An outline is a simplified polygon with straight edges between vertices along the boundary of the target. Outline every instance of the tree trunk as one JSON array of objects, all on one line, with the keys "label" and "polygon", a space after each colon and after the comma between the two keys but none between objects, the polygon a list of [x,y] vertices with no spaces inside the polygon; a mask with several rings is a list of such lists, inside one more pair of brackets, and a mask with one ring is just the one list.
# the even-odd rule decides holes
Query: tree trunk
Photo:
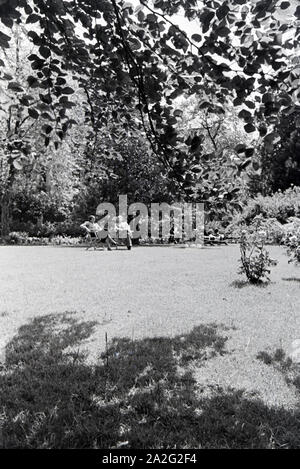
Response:
[{"label": "tree trunk", "polygon": [[42,227],[43,223],[43,214],[40,214],[37,219],[37,227],[40,228]]},{"label": "tree trunk", "polygon": [[8,235],[10,231],[10,198],[7,194],[5,197],[4,195],[1,201],[1,236],[3,237]]}]

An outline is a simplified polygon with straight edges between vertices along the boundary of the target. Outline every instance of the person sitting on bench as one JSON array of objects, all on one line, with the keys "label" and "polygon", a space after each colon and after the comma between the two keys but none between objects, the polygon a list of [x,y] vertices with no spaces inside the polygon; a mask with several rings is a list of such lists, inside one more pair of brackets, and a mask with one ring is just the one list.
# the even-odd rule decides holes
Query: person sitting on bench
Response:
[{"label": "person sitting on bench", "polygon": [[80,225],[80,228],[84,229],[87,235],[88,233],[91,238],[96,238],[96,234],[100,229],[99,225],[95,222],[95,216],[91,215],[88,220],[89,221],[86,221]]},{"label": "person sitting on bench", "polygon": [[116,229],[117,235],[119,238],[120,232],[121,231],[122,231],[126,233],[126,239],[125,243],[127,247],[128,250],[131,250],[132,244],[132,232],[130,226],[124,218],[120,215],[118,216],[117,216],[115,220],[116,224]]},{"label": "person sitting on bench", "polygon": [[225,237],[224,236],[224,235],[220,233],[218,229],[215,229],[214,233],[215,239],[219,241],[223,241]]},{"label": "person sitting on bench", "polygon": [[103,231],[99,224],[95,222],[95,216],[91,215],[89,218],[89,220],[80,225],[81,228],[85,230],[88,235],[90,236],[92,241],[96,241],[96,239],[105,244],[106,244],[108,250],[111,251],[111,244],[117,245],[117,244],[108,233],[104,235],[106,236],[100,237],[99,235],[104,232]]},{"label": "person sitting on bench", "polygon": [[218,231],[220,230],[216,229],[214,230],[210,229],[204,239],[207,243],[212,245],[215,244],[227,244],[225,237],[226,236]]}]

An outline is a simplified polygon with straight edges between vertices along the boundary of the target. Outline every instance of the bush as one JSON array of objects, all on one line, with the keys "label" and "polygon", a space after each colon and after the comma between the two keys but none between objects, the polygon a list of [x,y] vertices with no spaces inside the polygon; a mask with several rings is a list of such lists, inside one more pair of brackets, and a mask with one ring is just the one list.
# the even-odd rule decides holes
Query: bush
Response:
[{"label": "bush", "polygon": [[18,245],[22,244],[27,245],[76,245],[84,243],[84,238],[80,237],[62,236],[61,235],[49,237],[33,236],[29,236],[29,234],[25,232],[11,232],[6,238],[2,240],[5,243],[13,245]]},{"label": "bush", "polygon": [[228,226],[225,231],[226,235],[237,238],[239,236],[242,229],[248,229],[258,215],[268,223],[267,230],[267,238],[266,242],[281,243],[284,241],[286,231],[288,227],[286,224],[300,216],[300,187],[292,187],[284,192],[279,191],[270,196],[263,197],[261,195],[249,200],[241,213],[235,213],[233,220]]},{"label": "bush", "polygon": [[56,236],[64,236],[79,237],[84,233],[80,227],[80,222],[69,221],[59,222],[46,222],[40,225],[34,224],[31,222],[23,222],[13,221],[11,226],[13,232],[27,232],[30,237],[46,238],[50,238]]},{"label": "bush", "polygon": [[82,222],[70,221],[66,221],[62,222],[56,223],[56,235],[61,235],[75,237],[79,237],[83,235],[83,230],[79,227]]},{"label": "bush", "polygon": [[[256,219],[259,218],[263,221],[263,228],[266,234],[265,239],[265,244],[279,244],[283,242],[285,235],[285,226],[280,223],[275,218],[265,219],[261,216],[256,217]],[[243,230],[249,231],[254,222],[248,226],[243,219],[239,218],[225,230],[225,236],[231,236],[232,238],[239,239]]]},{"label": "bush", "polygon": [[285,191],[284,192],[278,191],[272,195],[264,197],[260,195],[255,198],[250,200],[247,204],[247,206],[243,214],[243,217],[246,223],[250,223],[256,216],[261,214],[265,219],[269,218],[273,218],[282,223],[287,223],[290,217],[296,217],[300,216],[300,187],[293,186]]},{"label": "bush", "polygon": [[82,230],[80,227],[80,223],[69,221],[65,221],[63,222],[46,222],[39,227],[35,227],[35,232],[31,234],[38,237],[45,237],[66,236],[77,237],[83,234]]},{"label": "bush", "polygon": [[241,268],[238,273],[245,274],[250,283],[256,284],[260,283],[264,279],[269,280],[268,274],[270,273],[270,266],[276,265],[276,261],[270,258],[268,251],[264,248],[267,237],[266,224],[262,217],[256,217],[248,230],[243,230],[240,237]]},{"label": "bush", "polygon": [[83,242],[83,238],[81,237],[60,236],[56,236],[51,239],[51,244],[58,245],[75,245],[80,244]]},{"label": "bush", "polygon": [[29,236],[27,232],[10,232],[6,240],[7,243],[10,244],[26,244]]},{"label": "bush", "polygon": [[294,226],[294,230],[292,232],[288,232],[284,243],[287,248],[287,253],[289,258],[289,262],[294,262],[298,265],[300,262],[300,223],[297,228],[297,225]]},{"label": "bush", "polygon": [[236,213],[234,218],[233,225],[239,222],[243,222],[248,225],[253,221],[256,216],[261,215],[266,219],[269,218],[273,218],[282,223],[287,223],[290,217],[300,217],[300,187],[293,186],[284,192],[278,191],[272,195],[268,196],[264,196],[260,195],[252,199],[247,200],[247,203],[244,208],[242,213]]},{"label": "bush", "polygon": [[50,241],[49,242],[49,238],[45,237],[28,237],[27,240],[26,244],[29,245],[48,245]]},{"label": "bush", "polygon": [[222,233],[225,231],[225,225],[222,221],[216,220],[210,220],[205,222],[205,234],[209,233],[210,232],[214,232],[217,230]]}]

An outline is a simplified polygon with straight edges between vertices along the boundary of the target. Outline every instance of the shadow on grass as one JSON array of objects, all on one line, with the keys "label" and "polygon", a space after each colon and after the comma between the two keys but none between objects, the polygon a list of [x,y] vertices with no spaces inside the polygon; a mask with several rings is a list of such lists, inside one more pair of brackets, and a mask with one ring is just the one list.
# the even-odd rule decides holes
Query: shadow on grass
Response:
[{"label": "shadow on grass", "polygon": [[216,325],[202,325],[193,329],[190,333],[172,338],[148,338],[137,341],[126,339],[114,339],[99,364],[92,366],[85,361],[83,354],[73,349],[93,333],[95,323],[87,322],[78,323],[72,315],[54,316],[40,317],[20,328],[18,335],[6,347],[6,362],[0,373],[0,408],[1,448],[8,448],[164,448],[242,448],[299,447],[300,424],[298,416],[284,410],[269,409],[261,401],[245,399],[242,391],[227,391],[217,388],[210,397],[205,397],[193,377],[193,367],[202,365],[213,356],[225,353],[226,337],[220,334]]},{"label": "shadow on grass", "polygon": [[292,282],[300,282],[300,278],[296,277],[290,277],[288,278],[282,278],[282,280]]},{"label": "shadow on grass", "polygon": [[278,348],[272,353],[262,351],[258,353],[257,358],[262,361],[267,365],[273,366],[277,371],[281,372],[286,381],[288,385],[294,386],[300,395],[300,363],[295,363],[286,353],[282,348]]},{"label": "shadow on grass", "polygon": [[272,282],[267,281],[263,281],[256,283],[252,283],[247,280],[236,280],[231,283],[230,282],[230,286],[235,288],[240,289],[247,287],[255,286],[257,288],[266,288]]}]

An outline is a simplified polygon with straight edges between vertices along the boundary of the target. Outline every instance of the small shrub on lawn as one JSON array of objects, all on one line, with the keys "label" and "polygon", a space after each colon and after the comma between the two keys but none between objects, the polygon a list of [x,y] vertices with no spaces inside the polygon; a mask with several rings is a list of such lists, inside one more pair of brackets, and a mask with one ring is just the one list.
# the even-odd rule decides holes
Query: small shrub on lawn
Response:
[{"label": "small shrub on lawn", "polygon": [[248,230],[243,230],[241,234],[240,241],[241,265],[239,272],[241,274],[245,274],[250,283],[257,284],[263,281],[264,279],[269,280],[270,267],[276,265],[276,261],[270,258],[268,251],[265,249],[265,245],[267,237],[266,225],[264,220],[260,217],[256,217],[254,221]]}]

